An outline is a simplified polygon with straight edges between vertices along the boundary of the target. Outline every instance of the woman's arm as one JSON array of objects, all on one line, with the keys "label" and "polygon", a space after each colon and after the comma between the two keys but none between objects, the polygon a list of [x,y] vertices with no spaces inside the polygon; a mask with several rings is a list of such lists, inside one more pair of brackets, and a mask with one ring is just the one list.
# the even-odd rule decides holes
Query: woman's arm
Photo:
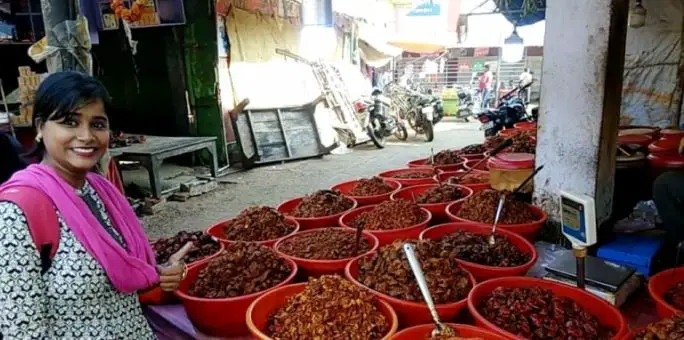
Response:
[{"label": "woman's arm", "polygon": [[4,339],[30,339],[45,338],[47,334],[47,324],[45,318],[48,307],[45,295],[46,288],[41,273],[40,260],[31,236],[23,213],[14,203],[0,202],[0,332]]}]

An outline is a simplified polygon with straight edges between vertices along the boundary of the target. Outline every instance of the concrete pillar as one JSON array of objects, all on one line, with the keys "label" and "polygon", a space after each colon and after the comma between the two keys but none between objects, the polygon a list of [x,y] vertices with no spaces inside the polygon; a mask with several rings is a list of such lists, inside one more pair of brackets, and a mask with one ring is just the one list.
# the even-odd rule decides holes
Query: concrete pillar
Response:
[{"label": "concrete pillar", "polygon": [[610,217],[614,184],[616,150],[615,146],[619,121],[628,9],[628,0],[597,0],[585,1],[547,0],[546,15],[546,26],[542,75],[540,113],[538,127],[537,166],[544,164],[545,168],[535,179],[534,201],[551,215],[551,223],[546,235],[552,238],[559,236],[558,222],[560,215],[558,196],[560,190],[587,195],[595,199],[599,224]]}]

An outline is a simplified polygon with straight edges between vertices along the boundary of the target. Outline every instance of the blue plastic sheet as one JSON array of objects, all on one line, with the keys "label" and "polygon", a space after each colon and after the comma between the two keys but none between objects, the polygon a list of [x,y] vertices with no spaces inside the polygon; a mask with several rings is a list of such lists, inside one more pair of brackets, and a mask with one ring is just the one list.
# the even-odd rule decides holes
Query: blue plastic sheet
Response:
[{"label": "blue plastic sheet", "polygon": [[513,24],[519,26],[524,26],[534,24],[545,19],[545,14],[546,0],[535,0],[537,4],[536,5],[539,10],[537,12],[525,14],[519,11],[523,8],[523,4],[525,0],[510,0],[507,3],[507,8],[499,8],[499,9],[506,19]]}]

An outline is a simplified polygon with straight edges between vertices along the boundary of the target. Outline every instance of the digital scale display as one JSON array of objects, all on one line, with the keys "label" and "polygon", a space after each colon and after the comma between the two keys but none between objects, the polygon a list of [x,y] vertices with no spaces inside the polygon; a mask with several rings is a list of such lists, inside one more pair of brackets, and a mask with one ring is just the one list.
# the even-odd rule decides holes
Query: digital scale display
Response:
[{"label": "digital scale display", "polygon": [[563,226],[564,226],[573,230],[578,231],[581,229],[582,223],[582,216],[584,212],[584,208],[582,204],[573,201],[564,197],[561,199],[562,207],[562,212]]}]

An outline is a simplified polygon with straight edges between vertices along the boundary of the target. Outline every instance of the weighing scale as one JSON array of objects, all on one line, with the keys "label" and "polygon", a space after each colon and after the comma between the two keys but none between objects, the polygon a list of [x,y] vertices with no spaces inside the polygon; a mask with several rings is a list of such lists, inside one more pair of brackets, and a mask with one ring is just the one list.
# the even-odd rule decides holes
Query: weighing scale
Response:
[{"label": "weighing scale", "polygon": [[576,258],[576,269],[577,287],[581,289],[585,289],[585,259],[588,247],[597,243],[597,230],[596,223],[595,204],[593,198],[583,195],[578,195],[563,191],[560,194],[561,216],[561,230],[564,236],[572,243],[573,253]]},{"label": "weighing scale", "polygon": [[[587,248],[597,243],[597,228],[594,198],[562,191],[559,200],[561,208],[561,230],[564,236],[571,242],[573,250],[572,255],[561,256],[545,268],[549,273],[545,279],[561,282],[575,281],[578,288],[587,290],[595,294],[598,290],[614,298],[618,295],[630,295],[634,290],[635,281],[638,287],[634,269],[607,262],[601,259],[587,255]],[[587,283],[590,287],[586,287]]]}]

